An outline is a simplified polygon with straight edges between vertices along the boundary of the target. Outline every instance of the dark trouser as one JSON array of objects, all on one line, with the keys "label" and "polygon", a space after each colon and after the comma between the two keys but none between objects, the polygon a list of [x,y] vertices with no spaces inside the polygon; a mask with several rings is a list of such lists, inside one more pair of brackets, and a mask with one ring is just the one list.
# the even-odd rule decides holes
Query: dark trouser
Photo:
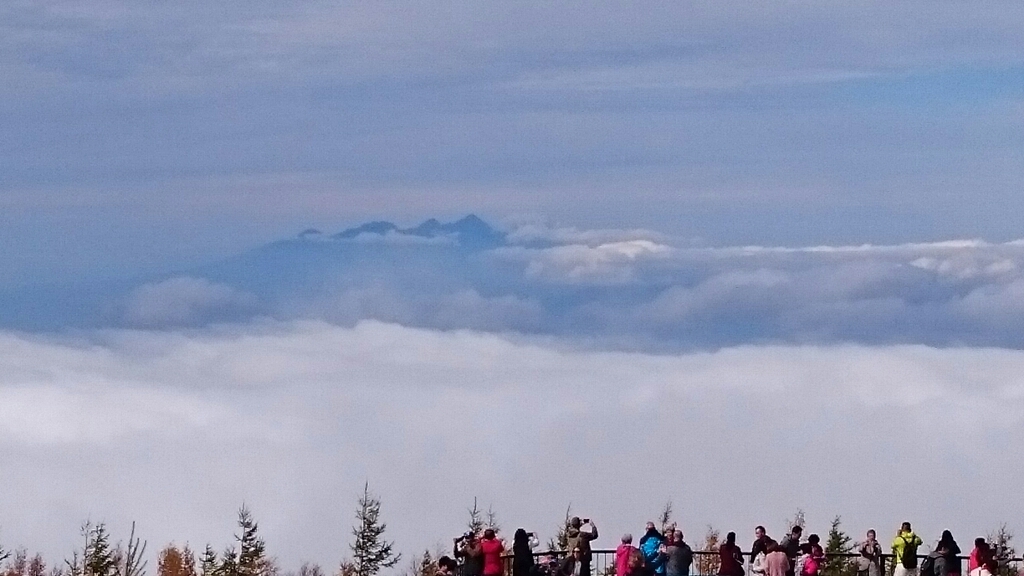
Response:
[{"label": "dark trouser", "polygon": [[580,567],[579,576],[591,576],[591,567],[592,559],[589,555],[581,561]]}]

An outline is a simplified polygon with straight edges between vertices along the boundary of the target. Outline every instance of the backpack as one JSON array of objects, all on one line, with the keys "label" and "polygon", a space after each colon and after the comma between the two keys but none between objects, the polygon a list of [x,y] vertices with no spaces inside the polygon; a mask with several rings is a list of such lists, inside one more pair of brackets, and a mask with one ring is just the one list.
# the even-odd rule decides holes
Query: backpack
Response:
[{"label": "backpack", "polygon": [[641,551],[636,548],[630,548],[626,564],[630,574],[638,573],[644,567],[644,557]]},{"label": "backpack", "polygon": [[935,573],[935,559],[930,554],[921,562],[920,566],[919,575],[922,576],[937,576]]},{"label": "backpack", "polygon": [[[917,545],[911,540],[909,541],[905,538],[901,536],[904,542],[904,547],[901,559],[901,565],[908,569],[916,569],[918,564],[917,553]],[[932,569],[934,573],[934,567]]]}]

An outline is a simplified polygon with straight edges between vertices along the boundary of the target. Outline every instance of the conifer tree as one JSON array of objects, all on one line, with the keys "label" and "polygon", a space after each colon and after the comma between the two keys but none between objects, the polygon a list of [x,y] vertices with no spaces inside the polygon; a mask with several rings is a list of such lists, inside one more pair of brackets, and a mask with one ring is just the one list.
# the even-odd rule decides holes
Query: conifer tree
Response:
[{"label": "conifer tree", "polygon": [[548,552],[566,551],[568,544],[567,528],[572,514],[571,501],[567,506],[564,519],[560,526],[559,525],[555,538],[549,539],[548,546]]},{"label": "conifer tree", "polygon": [[350,547],[353,559],[342,564],[341,570],[342,574],[349,572],[353,576],[374,576],[383,568],[391,568],[399,562],[401,555],[394,552],[393,543],[385,540],[386,525],[380,518],[381,501],[369,493],[367,482],[359,499],[356,515],[357,524],[353,528],[352,533],[355,538]]},{"label": "conifer tree", "polygon": [[494,530],[496,533],[500,532],[501,528],[499,523],[497,517],[496,513],[491,505],[489,505],[486,515],[484,526],[486,528]]},{"label": "conifer tree", "polygon": [[837,515],[832,521],[828,535],[825,550],[828,559],[822,570],[822,576],[856,576],[857,572],[856,564],[849,558],[844,557],[841,555],[851,553],[854,547],[852,538],[841,529],[841,517]]},{"label": "conifer tree", "polygon": [[215,570],[214,576],[239,576],[238,563],[238,553],[232,545],[223,552]]},{"label": "conifer tree", "polygon": [[258,536],[258,525],[248,508],[243,504],[239,511],[238,525],[241,532],[235,536],[239,546],[237,564],[237,576],[264,576],[268,564],[266,556],[265,542]]},{"label": "conifer tree", "polygon": [[111,546],[109,534],[104,523],[100,522],[91,527],[91,532],[87,537],[87,544],[85,548],[83,557],[86,576],[114,576],[119,569],[119,553]]},{"label": "conifer tree", "polygon": [[207,544],[201,557],[200,562],[200,576],[215,576],[219,564],[217,554],[210,544]]},{"label": "conifer tree", "polygon": [[472,507],[467,509],[469,515],[469,519],[467,523],[467,529],[474,534],[479,534],[484,528],[485,523],[484,522],[482,512],[478,507],[478,502],[475,496]]}]

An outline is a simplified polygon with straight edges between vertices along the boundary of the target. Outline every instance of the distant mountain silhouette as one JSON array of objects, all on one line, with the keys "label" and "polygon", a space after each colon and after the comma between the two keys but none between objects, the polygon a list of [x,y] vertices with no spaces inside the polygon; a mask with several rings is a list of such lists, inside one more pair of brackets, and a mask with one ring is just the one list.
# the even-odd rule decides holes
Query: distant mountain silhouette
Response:
[{"label": "distant mountain silhouette", "polygon": [[384,236],[390,233],[401,235],[429,238],[453,236],[461,247],[475,249],[484,249],[500,246],[505,243],[505,234],[495,229],[483,220],[475,215],[471,214],[459,220],[449,223],[442,223],[433,217],[414,227],[402,229],[390,222],[384,221],[376,221],[363,224],[357,227],[347,229],[332,236],[336,239],[347,240],[354,239],[363,234],[372,234]]}]

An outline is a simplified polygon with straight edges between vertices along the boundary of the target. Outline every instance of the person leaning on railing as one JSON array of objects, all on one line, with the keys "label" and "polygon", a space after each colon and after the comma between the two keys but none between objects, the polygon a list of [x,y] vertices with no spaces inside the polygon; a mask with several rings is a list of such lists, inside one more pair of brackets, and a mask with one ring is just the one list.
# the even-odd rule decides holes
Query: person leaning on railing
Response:
[{"label": "person leaning on railing", "polygon": [[975,541],[975,547],[972,551],[969,557],[969,576],[991,576],[997,572],[998,564],[994,551],[984,538],[977,538]]},{"label": "person leaning on railing", "polygon": [[944,530],[939,541],[930,555],[933,559],[933,567],[934,576],[960,576],[961,572],[961,564],[959,555],[962,551],[949,530]]}]

